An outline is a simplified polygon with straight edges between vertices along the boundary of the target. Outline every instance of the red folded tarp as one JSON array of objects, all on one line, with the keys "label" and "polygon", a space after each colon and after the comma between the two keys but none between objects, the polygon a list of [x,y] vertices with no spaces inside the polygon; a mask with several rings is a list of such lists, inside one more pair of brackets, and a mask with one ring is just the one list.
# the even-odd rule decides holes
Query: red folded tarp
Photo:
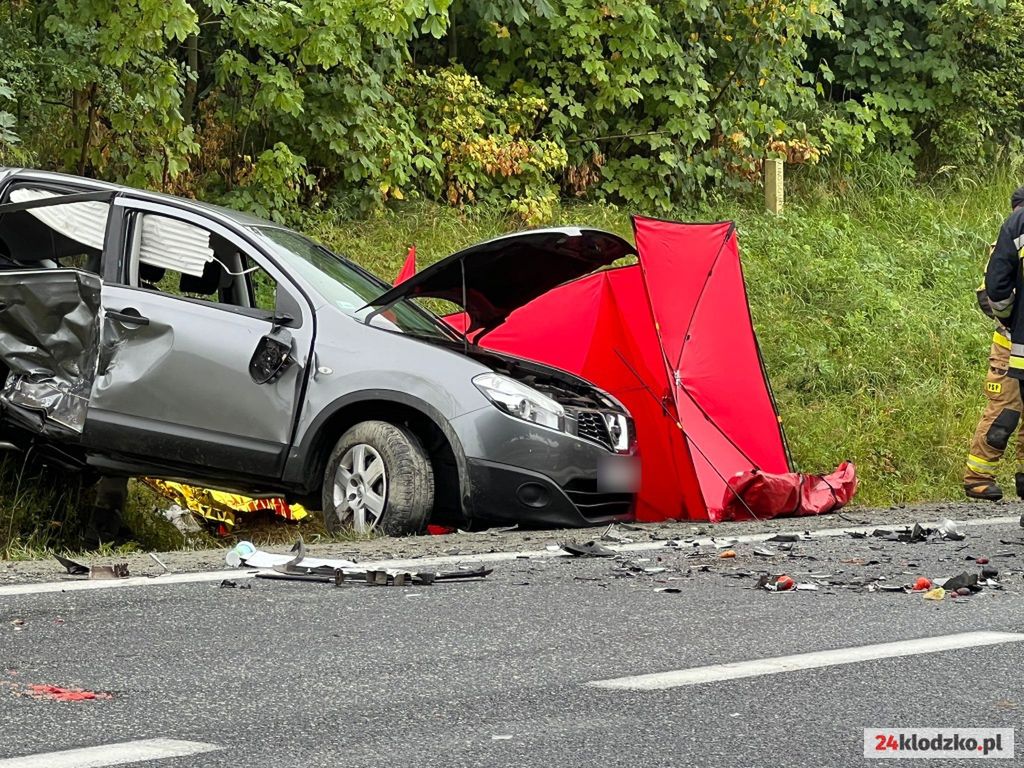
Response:
[{"label": "red folded tarp", "polygon": [[793,473],[773,474],[750,470],[729,479],[721,510],[711,512],[711,522],[755,518],[762,519],[779,516],[804,516],[828,513],[840,508],[851,500],[857,488],[855,464],[844,461],[832,474],[820,476]]},{"label": "red folded tarp", "polygon": [[[734,223],[688,224],[633,217],[639,264],[600,272],[561,285],[512,313],[506,322],[479,340],[482,346],[537,360],[576,373],[616,396],[630,410],[636,422],[642,466],[636,517],[643,522],[671,519],[707,520],[721,518],[728,477],[756,469],[775,474],[791,471],[777,413],[761,361],[747,302]],[[445,318],[457,329],[466,325],[461,315]]]}]

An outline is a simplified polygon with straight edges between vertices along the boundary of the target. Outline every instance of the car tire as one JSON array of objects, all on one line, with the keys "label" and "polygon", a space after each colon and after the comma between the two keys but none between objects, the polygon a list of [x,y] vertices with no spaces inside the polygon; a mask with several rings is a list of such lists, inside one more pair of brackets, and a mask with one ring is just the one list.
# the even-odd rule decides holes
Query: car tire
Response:
[{"label": "car tire", "polygon": [[333,534],[348,529],[364,534],[375,531],[389,535],[411,535],[422,531],[433,508],[434,500],[434,476],[430,460],[417,437],[404,428],[385,421],[366,421],[355,425],[345,432],[336,444],[328,459],[322,485],[322,507],[326,529]]}]

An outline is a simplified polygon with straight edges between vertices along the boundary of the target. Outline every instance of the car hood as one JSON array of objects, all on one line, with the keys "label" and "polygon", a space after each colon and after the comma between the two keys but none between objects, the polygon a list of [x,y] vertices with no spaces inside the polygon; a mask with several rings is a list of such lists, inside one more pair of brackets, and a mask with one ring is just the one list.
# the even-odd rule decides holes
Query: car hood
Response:
[{"label": "car hood", "polygon": [[404,298],[435,298],[447,300],[463,307],[469,318],[467,333],[480,332],[477,337],[501,324],[511,312],[565,282],[583,276],[636,252],[630,243],[617,235],[597,229],[566,227],[533,230],[510,234],[477,244],[456,253],[428,267],[370,302],[367,306],[384,307]]}]

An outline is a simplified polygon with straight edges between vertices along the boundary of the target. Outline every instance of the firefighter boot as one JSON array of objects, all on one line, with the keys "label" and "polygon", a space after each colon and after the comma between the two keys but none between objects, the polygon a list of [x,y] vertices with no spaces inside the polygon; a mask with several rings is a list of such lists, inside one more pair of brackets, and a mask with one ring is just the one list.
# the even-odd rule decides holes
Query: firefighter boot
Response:
[{"label": "firefighter boot", "polygon": [[[994,479],[988,479],[982,480],[980,479],[972,482],[965,482],[964,487],[965,494],[967,498],[992,501],[1000,501],[1003,497],[1003,493],[1001,489]],[[1019,483],[1018,490],[1024,490]]]}]

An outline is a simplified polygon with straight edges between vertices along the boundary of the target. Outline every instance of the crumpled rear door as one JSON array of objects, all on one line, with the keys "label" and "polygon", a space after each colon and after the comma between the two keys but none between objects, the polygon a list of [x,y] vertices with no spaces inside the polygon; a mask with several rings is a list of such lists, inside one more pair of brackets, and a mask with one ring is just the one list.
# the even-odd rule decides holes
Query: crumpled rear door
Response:
[{"label": "crumpled rear door", "polygon": [[33,431],[54,437],[77,438],[84,429],[90,394],[96,373],[99,345],[101,281],[97,275],[76,269],[0,271],[0,359],[10,371],[0,393],[0,406],[6,418]]}]

